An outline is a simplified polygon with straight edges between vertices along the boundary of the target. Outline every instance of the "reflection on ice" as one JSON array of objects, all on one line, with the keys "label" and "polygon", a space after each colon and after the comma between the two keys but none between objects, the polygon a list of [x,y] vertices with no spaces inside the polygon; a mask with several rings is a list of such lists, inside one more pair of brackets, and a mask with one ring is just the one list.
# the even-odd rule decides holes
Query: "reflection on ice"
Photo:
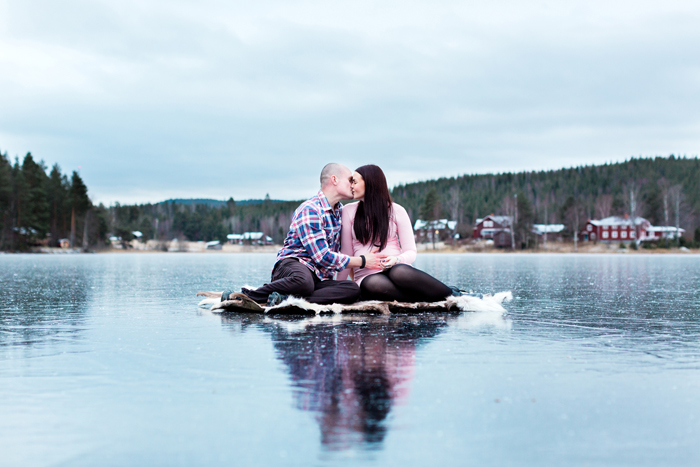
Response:
[{"label": "reflection on ice", "polygon": [[483,311],[485,312],[467,313],[463,313],[452,322],[451,325],[463,329],[475,329],[490,328],[506,330],[510,330],[512,326],[512,320],[506,317],[506,313],[499,311]]},{"label": "reflection on ice", "polygon": [[224,315],[224,321],[233,324],[254,321],[261,329],[270,334],[278,357],[285,365],[292,380],[296,407],[302,410],[314,412],[321,431],[321,442],[324,448],[331,450],[347,449],[359,443],[370,449],[379,447],[387,434],[389,416],[393,407],[406,401],[415,369],[416,350],[423,343],[437,336],[447,324],[457,318],[457,314],[444,313],[438,314],[394,315],[340,315],[318,316],[303,319],[260,317],[248,315]]}]

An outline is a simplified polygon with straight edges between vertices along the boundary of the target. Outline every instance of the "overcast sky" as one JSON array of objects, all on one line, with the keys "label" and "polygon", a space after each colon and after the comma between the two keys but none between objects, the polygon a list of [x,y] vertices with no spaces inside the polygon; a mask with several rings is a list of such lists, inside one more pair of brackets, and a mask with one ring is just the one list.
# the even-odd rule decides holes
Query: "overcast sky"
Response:
[{"label": "overcast sky", "polygon": [[94,202],[157,202],[171,197],[252,198],[301,199],[312,195],[318,187],[318,175],[325,162],[341,162],[352,168],[374,162],[384,169],[391,184],[462,174],[547,169],[674,153],[696,156],[700,149],[700,1],[422,1],[205,1],[0,0],[0,152],[22,157],[28,150],[51,166],[57,162],[66,173],[79,168]]}]

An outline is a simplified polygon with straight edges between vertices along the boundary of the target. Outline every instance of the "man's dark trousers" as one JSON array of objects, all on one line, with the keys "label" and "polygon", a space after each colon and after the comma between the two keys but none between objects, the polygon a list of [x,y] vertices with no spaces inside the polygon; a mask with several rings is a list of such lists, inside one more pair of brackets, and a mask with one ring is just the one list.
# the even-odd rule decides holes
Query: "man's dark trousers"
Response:
[{"label": "man's dark trousers", "polygon": [[243,293],[258,303],[265,303],[272,292],[303,298],[311,303],[322,304],[340,303],[345,304],[353,303],[360,299],[360,288],[354,281],[346,280],[339,281],[335,280],[320,280],[315,273],[297,259],[291,257],[280,260],[275,266],[272,273],[272,281],[254,290],[243,289]]}]

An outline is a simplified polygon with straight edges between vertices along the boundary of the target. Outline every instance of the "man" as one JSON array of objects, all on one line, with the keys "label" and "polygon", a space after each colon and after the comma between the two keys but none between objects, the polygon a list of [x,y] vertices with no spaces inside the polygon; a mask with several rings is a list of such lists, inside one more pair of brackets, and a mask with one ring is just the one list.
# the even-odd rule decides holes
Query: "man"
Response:
[{"label": "man", "polygon": [[352,172],[345,166],[335,163],[329,163],[323,169],[320,176],[321,188],[316,195],[300,205],[294,213],[290,229],[283,246],[279,252],[271,276],[272,281],[255,290],[243,289],[241,294],[224,291],[221,300],[238,300],[251,307],[250,299],[258,303],[266,303],[271,307],[281,302],[289,295],[305,298],[308,302],[320,304],[341,303],[353,303],[360,298],[360,288],[354,281],[344,280],[333,280],[335,273],[346,268],[363,267],[381,269],[380,260],[386,256],[371,254],[357,257],[353,257],[340,253],[340,238],[342,205],[339,200],[352,199]]}]

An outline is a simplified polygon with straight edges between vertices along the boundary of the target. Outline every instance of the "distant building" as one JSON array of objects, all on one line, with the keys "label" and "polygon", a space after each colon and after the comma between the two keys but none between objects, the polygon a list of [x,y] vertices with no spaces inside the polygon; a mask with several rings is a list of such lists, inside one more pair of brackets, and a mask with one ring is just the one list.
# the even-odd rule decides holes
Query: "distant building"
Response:
[{"label": "distant building", "polygon": [[112,248],[120,249],[124,249],[126,248],[126,244],[127,243],[123,242],[122,237],[118,236],[110,236],[109,238],[110,244]]},{"label": "distant building", "polygon": [[492,240],[495,247],[502,247],[511,246],[511,234],[512,216],[497,216],[492,214],[476,220],[472,235],[475,240]]},{"label": "distant building", "polygon": [[256,244],[262,244],[262,240],[264,236],[264,232],[244,232],[243,236],[243,240],[245,243]]},{"label": "distant building", "polygon": [[[672,226],[651,226],[647,233],[647,240],[674,239],[681,236],[685,233],[685,229],[679,228]],[[653,238],[651,237],[653,234]]]},{"label": "distant building", "polygon": [[451,221],[447,219],[443,219],[428,221],[417,219],[414,224],[414,232],[416,237],[416,241],[420,243],[425,243],[434,241],[438,241],[442,237],[448,236],[452,237],[457,226],[457,221]]},{"label": "distant building", "polygon": [[216,240],[215,241],[211,241],[206,243],[206,249],[209,250],[221,250],[222,248],[220,241]]},{"label": "distant building", "polygon": [[538,239],[542,240],[546,236],[548,241],[559,240],[562,238],[562,234],[565,228],[565,224],[534,224],[532,228],[532,233],[534,233]]},{"label": "distant building", "polygon": [[230,244],[240,244],[263,245],[269,245],[273,244],[273,240],[270,236],[266,236],[263,232],[245,232],[242,234],[228,234],[227,238]]},{"label": "distant building", "polygon": [[580,239],[584,241],[619,242],[641,241],[645,237],[648,230],[651,225],[649,221],[641,217],[617,216],[611,216],[600,220],[589,220],[580,235]]},{"label": "distant building", "polygon": [[243,240],[243,235],[241,234],[228,234],[227,237],[229,243],[234,244],[241,244]]},{"label": "distant building", "polygon": [[496,234],[503,231],[510,233],[510,229],[512,224],[512,216],[498,216],[491,214],[492,215],[477,219],[474,227],[472,236],[476,239],[493,239]]},{"label": "distant building", "polygon": [[670,226],[652,226],[650,222],[642,217],[616,216],[612,216],[599,220],[589,220],[580,234],[580,238],[585,241],[618,242],[633,242],[653,241],[665,238],[674,238],[683,234],[686,230],[677,228]]}]

